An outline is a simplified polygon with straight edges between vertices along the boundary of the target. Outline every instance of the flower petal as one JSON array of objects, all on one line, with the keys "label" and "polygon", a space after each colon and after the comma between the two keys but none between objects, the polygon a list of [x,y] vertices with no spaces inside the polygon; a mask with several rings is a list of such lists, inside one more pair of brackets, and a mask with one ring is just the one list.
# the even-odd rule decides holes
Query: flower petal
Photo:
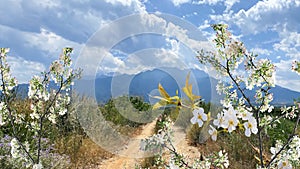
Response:
[{"label": "flower petal", "polygon": [[195,116],[189,121],[193,124],[196,124],[197,122],[197,116]]}]

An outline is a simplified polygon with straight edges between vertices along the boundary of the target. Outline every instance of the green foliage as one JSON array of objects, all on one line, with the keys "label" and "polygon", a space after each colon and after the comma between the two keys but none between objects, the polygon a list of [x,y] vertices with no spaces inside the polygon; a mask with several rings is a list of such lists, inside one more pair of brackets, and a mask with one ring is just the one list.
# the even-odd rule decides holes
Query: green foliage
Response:
[{"label": "green foliage", "polygon": [[145,158],[139,167],[139,169],[151,169],[164,168],[165,161],[163,161],[162,157],[159,155],[153,155],[155,156]]},{"label": "green foliage", "polygon": [[187,135],[188,136],[186,136],[190,143],[194,145],[198,144],[199,143],[199,139],[201,132],[202,128],[197,125],[192,125],[190,129],[188,130]]},{"label": "green foliage", "polygon": [[288,119],[280,119],[278,124],[275,126],[271,128],[267,131],[268,137],[273,145],[275,144],[276,140],[280,140],[284,142],[287,141],[288,138],[293,131],[295,123]]},{"label": "green foliage", "polygon": [[129,99],[133,106],[133,107],[139,111],[145,111],[150,110],[151,106],[149,103],[144,102],[142,98],[137,96],[130,96],[130,98]]},{"label": "green foliage", "polygon": [[[126,126],[127,125],[131,127],[137,127],[143,124],[138,122],[132,121],[121,114],[120,111],[127,112],[129,112],[131,117],[133,118],[141,116],[140,112],[141,113],[143,113],[141,117],[150,119],[152,117],[150,109],[151,106],[147,103],[143,102],[142,98],[136,97],[130,97],[129,102],[127,96],[122,96],[117,98],[111,99],[105,104],[103,106],[99,106],[99,108],[101,112],[105,119],[105,120],[113,122],[116,125]],[[118,103],[116,107],[116,102]]]}]

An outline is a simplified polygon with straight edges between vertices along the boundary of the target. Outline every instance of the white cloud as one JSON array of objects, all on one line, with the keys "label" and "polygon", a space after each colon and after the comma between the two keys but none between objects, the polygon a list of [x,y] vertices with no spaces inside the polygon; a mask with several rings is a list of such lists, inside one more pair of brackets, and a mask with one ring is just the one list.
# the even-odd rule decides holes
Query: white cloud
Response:
[{"label": "white cloud", "polygon": [[[236,13],[232,11],[225,13],[221,15],[211,15],[210,18],[217,22],[225,23],[231,25],[235,25],[239,27],[243,35],[250,35],[261,33],[267,34],[263,36],[268,36],[272,39],[260,42],[263,44],[273,45],[274,50],[273,51],[265,49],[257,48],[252,49],[254,53],[261,54],[271,57],[279,59],[287,58],[281,56],[288,56],[289,60],[282,60],[278,63],[276,63],[276,84],[293,90],[299,91],[300,82],[298,77],[295,73],[291,72],[292,59],[300,59],[300,37],[299,30],[300,32],[299,19],[298,15],[300,8],[300,0],[290,0],[286,1],[276,0],[262,0],[264,1],[259,1],[253,6],[247,10],[242,9]],[[275,33],[280,37],[278,39],[274,33]],[[270,31],[273,34],[269,34]],[[280,53],[284,51],[284,54]],[[274,57],[271,55],[275,55]]]},{"label": "white cloud", "polygon": [[61,52],[62,48],[65,47],[71,47],[77,49],[78,52],[81,47],[83,46],[75,42],[70,41],[58,35],[43,28],[42,28],[40,33],[31,33],[23,32],[24,38],[27,42],[28,47],[37,48],[44,51],[49,52],[49,55],[52,57],[58,57],[58,51]]},{"label": "white cloud", "polygon": [[226,8],[224,12],[226,13],[229,12],[233,5],[241,1],[239,0],[195,0],[191,3],[195,4],[199,4],[197,5],[203,4],[207,4],[212,6],[217,4],[219,3],[223,3]]},{"label": "white cloud", "polygon": [[8,56],[7,59],[8,64],[11,66],[11,70],[12,76],[17,78],[19,84],[24,83],[28,83],[31,78],[34,76],[32,75],[40,75],[40,73],[46,70],[45,66],[42,63],[25,60],[22,58],[18,57]]},{"label": "white cloud", "polygon": [[[8,61],[11,66],[12,74],[18,79],[20,83],[24,83],[28,81],[34,74],[38,74],[45,70],[45,65],[48,66],[50,62],[58,58],[62,51],[62,47],[73,47],[75,52],[71,55],[74,56],[79,53],[81,46],[80,44],[67,40],[59,36],[52,32],[50,32],[45,29],[41,29],[41,32],[37,33],[31,32],[26,32],[14,29],[0,25],[0,33],[1,37],[7,37],[11,42],[17,41],[22,44],[20,46],[12,44],[7,46],[11,48],[11,54],[15,57],[8,57]],[[30,50],[30,53],[25,53]],[[5,33],[5,36],[1,35]]]},{"label": "white cloud", "polygon": [[[129,37],[133,37],[135,35],[150,34],[154,34],[166,37],[171,37],[168,41],[171,46],[171,50],[161,49],[157,51],[148,52],[148,57],[142,57],[142,60],[137,58],[141,56],[139,53],[127,54],[131,56],[127,60],[125,59],[119,60],[124,62],[124,64],[116,65],[108,64],[104,66],[107,72],[109,66],[113,71],[117,66],[122,73],[129,72],[135,72],[132,70],[140,70],[144,67],[145,68],[158,67],[163,66],[176,67],[179,59],[183,60],[184,55],[180,59],[176,58],[179,57],[180,49],[179,42],[191,49],[189,50],[195,51],[203,49],[211,49],[210,43],[202,36],[198,28],[177,18],[168,18],[164,16],[144,13],[140,15],[133,15],[123,18],[103,27],[98,33],[93,36],[83,51],[78,61],[79,66],[87,69],[88,74],[93,74],[93,69],[98,66],[99,60],[103,60],[103,56],[107,55],[105,59],[113,60],[108,53],[114,46]],[[160,55],[160,58],[154,57]],[[112,64],[114,61],[110,61]]]},{"label": "white cloud", "polygon": [[222,0],[195,0],[191,3],[196,4],[201,4],[216,5],[218,3],[224,1]]},{"label": "white cloud", "polygon": [[300,87],[299,89],[300,83],[299,75],[291,71],[291,68],[293,60],[281,60],[280,62],[276,63],[275,62],[276,70],[276,85],[282,86],[289,89],[300,92]]},{"label": "white cloud", "polygon": [[177,7],[181,5],[182,4],[186,3],[190,3],[190,0],[171,0],[175,7],[176,5]]},{"label": "white cloud", "polygon": [[125,63],[119,58],[114,56],[109,52],[103,50],[101,53],[104,57],[103,58],[99,64],[98,70],[97,71],[101,73],[107,74],[108,73],[114,72],[118,72],[119,69],[123,67],[125,67]]},{"label": "white cloud", "polygon": [[33,3],[37,4],[37,6],[44,8],[55,8],[60,6],[61,5],[60,1],[54,0],[41,0],[37,1],[33,1],[29,3]]},{"label": "white cloud", "polygon": [[131,5],[133,0],[105,0],[105,2],[110,3],[114,5],[119,3],[123,5],[124,6],[130,6]]},{"label": "white cloud", "polygon": [[205,20],[203,24],[202,24],[198,27],[201,31],[202,30],[209,28],[211,24],[209,24],[209,20]]},{"label": "white cloud", "polygon": [[132,6],[135,10],[137,12],[141,13],[145,13],[146,11],[146,9],[144,5],[141,1],[137,0],[105,0],[105,2],[110,3],[114,5],[116,5],[120,4],[126,7],[130,7]]},{"label": "white cloud", "polygon": [[254,53],[254,54],[263,55],[267,55],[268,56],[272,54],[272,51],[266,49],[258,48],[254,48],[250,51]]},{"label": "white cloud", "polygon": [[224,4],[226,7],[225,12],[227,12],[231,9],[233,5],[241,1],[239,0],[226,0],[224,3]]},{"label": "white cloud", "polygon": [[278,51],[278,50],[282,51],[286,53],[286,56],[296,59],[300,60],[300,33],[296,32],[290,32],[285,29],[283,31],[279,33],[280,38],[281,36],[281,41],[278,43],[276,43],[273,45],[274,49]]},{"label": "white cloud", "polygon": [[75,49],[73,55],[74,55],[80,51],[81,45],[75,42],[66,39],[54,33],[42,28],[40,32],[29,32],[23,31],[9,27],[0,25],[0,36],[2,37],[1,42],[3,44],[7,47],[10,47],[13,52],[14,57],[15,56],[24,58],[26,60],[36,61],[41,62],[47,65],[55,58],[56,59],[59,55],[64,47],[72,47]]},{"label": "white cloud", "polygon": [[248,34],[256,33],[269,30],[270,29],[274,29],[280,32],[281,26],[286,22],[290,29],[294,29],[295,27],[299,27],[297,23],[297,18],[300,5],[300,0],[290,0],[286,1],[278,0],[265,0],[263,1],[259,1],[253,6],[247,10],[242,9],[236,13],[231,12],[220,15],[211,15],[211,19],[212,19],[218,22],[225,22],[231,24],[236,24],[241,29],[243,33]]}]

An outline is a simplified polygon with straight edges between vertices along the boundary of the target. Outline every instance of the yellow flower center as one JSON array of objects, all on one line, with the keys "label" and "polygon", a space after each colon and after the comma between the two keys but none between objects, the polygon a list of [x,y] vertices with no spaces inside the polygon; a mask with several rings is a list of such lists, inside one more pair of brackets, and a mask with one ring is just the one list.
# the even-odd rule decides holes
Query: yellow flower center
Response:
[{"label": "yellow flower center", "polygon": [[200,120],[202,120],[202,117],[199,113],[198,118]]},{"label": "yellow flower center", "polygon": [[285,161],[281,164],[285,167],[287,166],[287,162]]}]

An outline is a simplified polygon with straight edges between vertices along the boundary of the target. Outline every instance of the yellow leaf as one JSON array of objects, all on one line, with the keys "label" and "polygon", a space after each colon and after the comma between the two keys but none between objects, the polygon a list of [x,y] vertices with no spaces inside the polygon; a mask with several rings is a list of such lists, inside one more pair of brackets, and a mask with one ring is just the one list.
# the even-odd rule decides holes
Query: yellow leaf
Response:
[{"label": "yellow leaf", "polygon": [[168,102],[170,100],[159,96],[150,96],[153,98],[157,99]]},{"label": "yellow leaf", "polygon": [[153,110],[160,109],[158,108],[162,107],[166,105],[166,103],[162,101],[158,101],[160,102],[155,103],[152,108]]},{"label": "yellow leaf", "polygon": [[164,98],[169,98],[170,96],[169,95],[165,90],[159,82],[158,88],[160,95]]},{"label": "yellow leaf", "polygon": [[150,96],[152,97],[161,100],[153,105],[153,109],[157,109],[164,106],[172,104],[171,105],[181,106],[180,96],[179,98],[178,93],[178,89],[176,92],[176,96],[174,96],[170,97],[170,96],[165,90],[159,82],[158,89],[161,96]]},{"label": "yellow leaf", "polygon": [[189,72],[186,78],[186,82],[184,87],[183,88],[182,87],[183,91],[190,100],[190,101],[195,102],[193,101],[199,99],[202,97],[193,94],[192,91],[192,84],[189,84],[189,82],[190,72]]}]

